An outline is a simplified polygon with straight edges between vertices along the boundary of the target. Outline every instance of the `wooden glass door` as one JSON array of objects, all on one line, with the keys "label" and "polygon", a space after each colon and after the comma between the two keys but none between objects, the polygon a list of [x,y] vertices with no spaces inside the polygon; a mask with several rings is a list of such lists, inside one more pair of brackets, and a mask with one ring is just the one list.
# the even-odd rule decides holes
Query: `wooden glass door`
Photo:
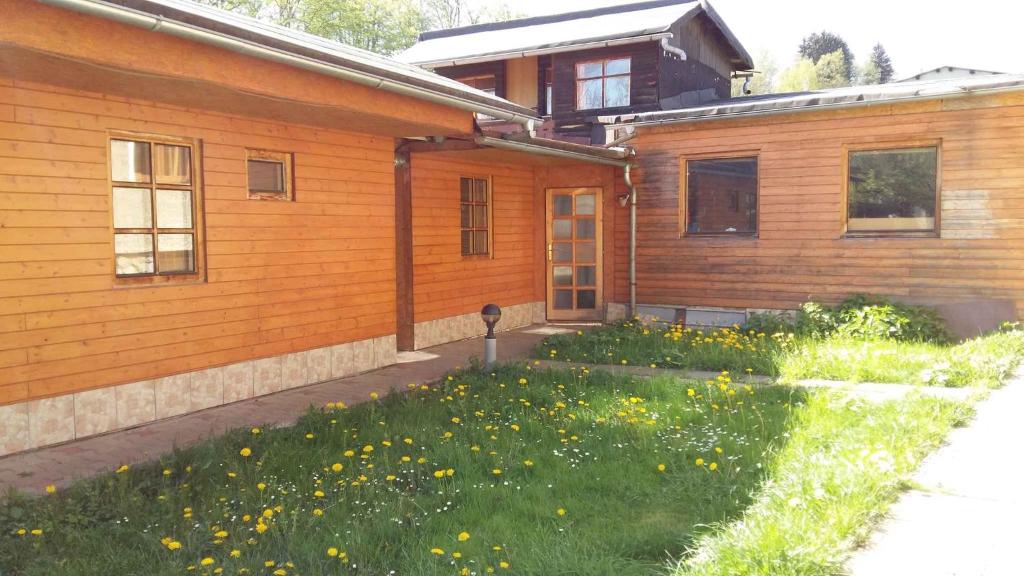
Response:
[{"label": "wooden glass door", "polygon": [[547,286],[547,316],[549,320],[601,320],[603,311],[602,277],[601,188],[560,188],[547,190],[546,208],[547,256],[546,268]]}]

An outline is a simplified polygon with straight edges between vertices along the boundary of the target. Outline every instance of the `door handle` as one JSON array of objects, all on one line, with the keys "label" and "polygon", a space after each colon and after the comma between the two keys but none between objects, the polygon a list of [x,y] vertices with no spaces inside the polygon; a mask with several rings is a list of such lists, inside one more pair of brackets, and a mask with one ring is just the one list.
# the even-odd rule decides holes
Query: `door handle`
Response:
[{"label": "door handle", "polygon": [[549,262],[553,261],[553,246],[550,242],[547,246],[547,259]]}]

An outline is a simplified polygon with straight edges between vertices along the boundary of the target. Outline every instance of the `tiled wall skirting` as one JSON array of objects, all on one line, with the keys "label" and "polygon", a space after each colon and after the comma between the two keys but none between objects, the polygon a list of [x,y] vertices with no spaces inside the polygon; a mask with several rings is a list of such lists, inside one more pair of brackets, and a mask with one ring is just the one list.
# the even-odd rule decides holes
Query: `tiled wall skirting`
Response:
[{"label": "tiled wall skirting", "polygon": [[394,335],[381,337],[254,360],[159,378],[4,406],[0,406],[0,456],[120,429],[296,387],[354,375],[396,363],[396,341]]},{"label": "tiled wall skirting", "polygon": [[[486,334],[486,328],[477,312],[422,322],[414,324],[414,346],[416,350],[441,344],[480,336]],[[496,328],[499,332],[546,321],[546,310],[544,302],[532,302],[502,308],[502,316]]]}]

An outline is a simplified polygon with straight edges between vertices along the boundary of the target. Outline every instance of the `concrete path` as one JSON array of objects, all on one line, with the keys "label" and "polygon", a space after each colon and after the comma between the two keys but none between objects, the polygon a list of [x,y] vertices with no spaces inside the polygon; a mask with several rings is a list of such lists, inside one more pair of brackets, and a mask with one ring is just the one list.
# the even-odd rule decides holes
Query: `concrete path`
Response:
[{"label": "concrete path", "polygon": [[[880,383],[853,383],[842,381],[820,380],[801,380],[791,384],[794,386],[808,388],[831,388],[843,391],[852,396],[877,402],[902,398],[911,393],[916,392],[926,396],[957,400],[965,400],[978,393],[970,388],[950,388]],[[542,367],[560,369],[599,369],[615,373],[650,377],[664,375],[700,381],[713,380],[721,373],[716,372],[620,365],[596,365],[572,362],[541,360],[534,363]],[[767,376],[739,374],[733,374],[733,381],[739,384],[770,385],[775,383],[775,379]]]},{"label": "concrete path", "polygon": [[[156,422],[130,429],[0,458],[0,494],[12,488],[31,493],[40,493],[49,483],[63,488],[76,479],[114,470],[123,464],[132,464],[153,460],[177,447],[185,447],[233,429],[269,425],[278,426],[291,425],[310,406],[340,400],[350,405],[367,400],[370,392],[386,393],[392,390],[405,390],[408,384],[435,381],[448,372],[466,364],[471,356],[482,357],[482,337],[400,354],[398,364],[361,375],[293,389]],[[545,337],[569,329],[550,326],[537,325],[499,334],[499,361],[526,357],[532,348]]]},{"label": "concrete path", "polygon": [[1019,576],[1024,574],[1024,566],[1018,546],[1024,544],[1024,530],[1021,526],[1024,507],[1024,368],[1002,388],[992,392],[988,399],[976,405],[977,415],[969,426],[952,432],[946,445],[927,458],[913,479],[920,487],[904,494],[890,510],[889,515],[864,549],[854,555],[848,565],[851,576]]}]

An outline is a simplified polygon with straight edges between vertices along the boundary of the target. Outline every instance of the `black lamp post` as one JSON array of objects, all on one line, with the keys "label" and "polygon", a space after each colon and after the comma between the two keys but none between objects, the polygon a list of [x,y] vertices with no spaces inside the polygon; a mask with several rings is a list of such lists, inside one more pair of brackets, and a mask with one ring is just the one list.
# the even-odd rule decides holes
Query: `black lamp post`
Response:
[{"label": "black lamp post", "polygon": [[484,362],[485,368],[490,369],[496,360],[496,338],[494,332],[494,328],[500,319],[501,315],[501,308],[497,305],[492,303],[484,306],[481,311],[481,316],[487,327],[487,332],[485,338]]}]

